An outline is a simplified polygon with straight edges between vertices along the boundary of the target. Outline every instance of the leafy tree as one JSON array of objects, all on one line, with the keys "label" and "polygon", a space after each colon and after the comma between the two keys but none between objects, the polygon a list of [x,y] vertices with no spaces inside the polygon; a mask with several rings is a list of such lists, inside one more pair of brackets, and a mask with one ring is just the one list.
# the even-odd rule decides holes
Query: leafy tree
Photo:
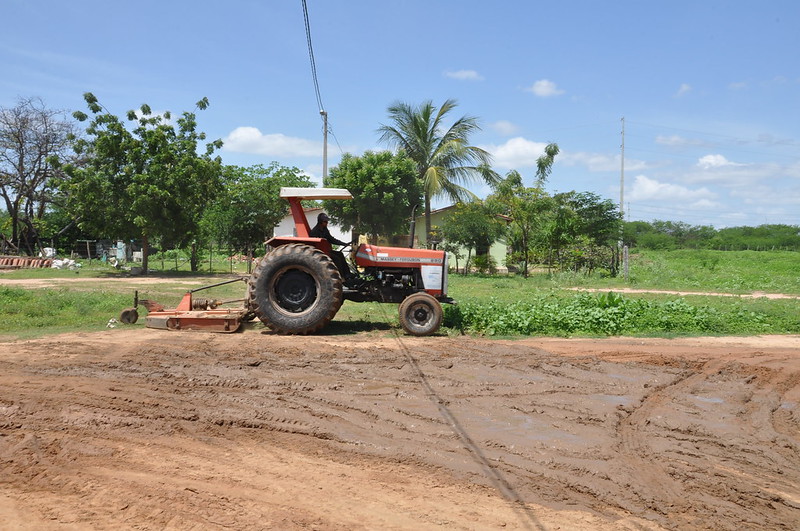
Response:
[{"label": "leafy tree", "polygon": [[277,162],[273,162],[267,167],[256,165],[248,167],[230,166],[223,167],[223,185],[217,197],[204,212],[201,222],[203,233],[221,245],[226,245],[251,257],[256,247],[262,243],[284,216],[289,208],[286,200],[279,197],[280,187],[310,187],[314,184],[298,168],[281,166]]},{"label": "leafy tree", "polygon": [[554,143],[549,143],[544,150],[544,154],[537,158],[537,169],[536,173],[537,185],[542,186],[547,180],[552,171],[552,167],[555,161],[555,157],[559,154],[560,150],[559,146]]},{"label": "leafy tree", "polygon": [[641,236],[652,232],[653,230],[652,225],[645,221],[632,221],[630,222],[623,222],[623,241],[630,245],[632,247],[636,247]]},{"label": "leafy tree", "polygon": [[537,240],[536,236],[546,226],[545,219],[548,210],[552,208],[551,200],[544,190],[543,186],[550,174],[556,157],[560,151],[558,145],[550,142],[545,148],[545,152],[537,160],[536,182],[534,187],[530,188],[524,187],[521,174],[515,170],[510,171],[503,180],[499,181],[495,187],[495,194],[488,199],[492,201],[498,201],[505,212],[511,218],[509,234],[509,241],[512,246],[512,261],[521,262],[524,278],[528,275],[529,263],[533,256]]},{"label": "leafy tree", "polygon": [[53,199],[55,177],[59,176],[52,159],[65,160],[69,157],[71,141],[76,129],[74,123],[68,120],[63,111],[47,109],[40,99],[21,99],[13,108],[0,108],[0,191],[9,219],[10,243],[19,250],[23,249],[33,255],[40,236],[37,227]]},{"label": "leafy tree", "polygon": [[644,249],[661,250],[673,250],[677,248],[677,243],[674,237],[664,233],[656,232],[649,232],[639,236],[638,241],[638,246]]},{"label": "leafy tree", "polygon": [[[573,191],[554,195],[556,210],[549,233],[550,247],[562,269],[569,267],[591,270],[597,267],[599,257],[608,257],[607,265],[612,275],[616,274],[618,267],[618,255],[615,243],[619,235],[620,221],[616,205],[610,200],[604,200],[594,193]],[[606,248],[609,252],[600,252],[597,248]]]},{"label": "leafy tree", "polygon": [[[487,254],[491,245],[500,239],[505,231],[505,221],[499,214],[496,203],[477,200],[467,203],[460,203],[445,217],[441,229],[442,235],[445,241],[458,244],[468,249],[468,255],[464,270],[465,274],[469,271],[472,253],[474,250],[476,255],[483,256]],[[490,265],[486,260],[486,268]]]},{"label": "leafy tree", "polygon": [[[205,133],[198,132],[195,112],[184,112],[174,126],[170,112],[159,115],[153,113],[146,103],[137,111],[128,111],[127,118],[133,128],[129,130],[121,119],[107,111],[90,92],[83,96],[92,115],[86,131],[87,138],[76,141],[75,150],[83,159],[81,164],[73,164],[63,167],[69,178],[64,188],[68,198],[68,207],[75,216],[80,218],[82,227],[103,236],[128,239],[141,238],[144,259],[143,272],[147,273],[149,248],[153,239],[182,246],[192,246],[191,267],[196,270],[198,262],[196,242],[199,235],[199,221],[203,210],[220,189],[221,160],[211,156],[223,143],[219,140],[208,143],[203,154],[198,154],[198,144],[205,139]],[[76,111],[75,118],[82,122],[90,119],[86,113]],[[209,101],[204,98],[197,103],[197,109],[205,110]]]},{"label": "leafy tree", "polygon": [[732,227],[720,229],[708,245],[723,249],[738,250],[784,248],[800,249],[800,226],[793,225],[770,224],[754,227]]},{"label": "leafy tree", "polygon": [[[568,201],[577,214],[579,221],[578,232],[588,240],[588,249],[585,254],[587,258],[585,264],[586,268],[590,271],[599,265],[600,258],[608,258],[606,264],[612,276],[617,274],[621,260],[618,243],[621,225],[621,220],[617,206],[611,199],[603,199],[597,194],[590,192],[574,192],[568,193]],[[607,252],[599,252],[598,249],[606,249]]]},{"label": "leafy tree", "polygon": [[335,217],[345,230],[355,230],[360,233],[369,233],[374,239],[381,235],[389,236],[401,232],[411,213],[412,207],[420,202],[422,197],[422,185],[417,179],[413,162],[404,154],[393,154],[389,151],[375,152],[367,151],[360,157],[345,154],[338,166],[331,169],[330,174],[325,181],[325,186],[347,188],[354,196],[353,201],[325,201],[324,205],[329,214]]},{"label": "leafy tree", "polygon": [[574,240],[578,235],[579,220],[576,212],[569,203],[565,194],[556,194],[553,198],[554,204],[552,212],[544,226],[545,239],[548,247],[549,254],[548,263],[550,264],[563,262],[563,253],[568,244]]},{"label": "leafy tree", "polygon": [[624,223],[625,240],[638,247],[654,249],[700,248],[736,250],[784,248],[797,250],[800,246],[800,226],[774,224],[751,227],[745,226],[724,228],[717,230],[710,226],[694,226],[681,222],[655,220],[651,222],[638,221]]},{"label": "leafy tree", "polygon": [[43,245],[45,241],[52,247],[56,248],[59,253],[68,254],[72,251],[78,240],[89,240],[93,239],[93,235],[84,233],[78,226],[77,221],[60,205],[60,201],[57,199],[56,203],[48,210],[40,221],[38,221],[36,227]]},{"label": "leafy tree", "polygon": [[527,278],[529,266],[540,238],[536,238],[542,231],[549,212],[553,208],[552,200],[542,187],[541,179],[537,182],[537,186],[528,188],[523,186],[521,175],[515,170],[511,170],[496,188],[496,193],[487,200],[499,203],[500,207],[510,218],[508,241],[512,250],[511,255],[512,261],[521,264],[523,276]]},{"label": "leafy tree", "polygon": [[404,151],[407,156],[413,160],[416,167],[417,177],[423,186],[426,224],[426,235],[431,233],[431,199],[444,195],[455,202],[473,200],[475,195],[462,185],[481,179],[493,185],[500,177],[490,169],[491,155],[483,149],[469,145],[469,135],[480,129],[477,118],[464,115],[447,128],[444,123],[447,116],[457,105],[455,100],[449,99],[438,109],[429,100],[416,107],[403,103],[396,103],[388,108],[391,125],[380,125],[381,141]]}]

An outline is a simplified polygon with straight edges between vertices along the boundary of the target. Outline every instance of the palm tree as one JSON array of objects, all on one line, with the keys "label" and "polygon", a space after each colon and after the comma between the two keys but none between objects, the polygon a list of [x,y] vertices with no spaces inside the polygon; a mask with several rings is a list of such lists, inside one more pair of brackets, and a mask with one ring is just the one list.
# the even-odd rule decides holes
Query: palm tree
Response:
[{"label": "palm tree", "polygon": [[430,99],[416,108],[400,101],[387,108],[392,125],[382,125],[378,130],[381,134],[380,141],[402,150],[415,163],[418,177],[423,185],[425,205],[426,243],[431,231],[431,199],[440,196],[445,196],[456,202],[472,200],[476,196],[462,185],[481,179],[490,184],[497,182],[499,177],[490,167],[491,155],[484,150],[468,144],[468,135],[480,129],[477,118],[464,115],[446,130],[443,122],[446,115],[458,105],[454,99],[448,99],[438,110]]}]

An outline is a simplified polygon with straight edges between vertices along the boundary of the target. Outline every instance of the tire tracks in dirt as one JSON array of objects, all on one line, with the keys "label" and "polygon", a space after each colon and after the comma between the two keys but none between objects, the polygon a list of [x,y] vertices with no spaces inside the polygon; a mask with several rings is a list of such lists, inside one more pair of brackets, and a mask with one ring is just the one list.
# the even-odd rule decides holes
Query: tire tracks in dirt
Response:
[{"label": "tire tracks in dirt", "polygon": [[371,334],[294,338],[261,333],[251,328],[240,334],[214,336],[163,331],[123,330],[0,344],[0,515],[26,514],[34,521],[78,527],[260,528],[397,528],[617,529],[794,528],[800,521],[800,377],[799,340],[788,340],[779,348],[743,345],[741,340],[720,340],[718,346],[695,340],[549,340],[493,341],[464,337],[412,338]]},{"label": "tire tracks in dirt", "polygon": [[637,489],[631,490],[638,499],[650,509],[668,518],[671,513],[685,513],[688,508],[684,490],[681,484],[670,475],[665,464],[654,458],[654,453],[649,443],[650,437],[646,429],[654,415],[654,411],[668,403],[682,390],[704,379],[707,371],[715,371],[725,362],[717,361],[699,370],[687,369],[672,381],[653,389],[650,393],[643,397],[641,403],[629,408],[619,408],[626,413],[620,420],[617,427],[618,449],[623,466],[628,467],[629,473],[637,477]]}]

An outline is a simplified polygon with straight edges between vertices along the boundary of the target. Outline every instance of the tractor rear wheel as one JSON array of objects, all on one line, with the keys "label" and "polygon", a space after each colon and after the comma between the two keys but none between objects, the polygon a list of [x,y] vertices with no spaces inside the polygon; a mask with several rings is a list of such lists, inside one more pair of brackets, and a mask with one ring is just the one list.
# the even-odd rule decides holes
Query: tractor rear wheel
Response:
[{"label": "tractor rear wheel", "polygon": [[426,336],[435,333],[439,328],[442,322],[443,316],[443,310],[439,302],[434,297],[427,293],[423,292],[419,292],[412,295],[403,300],[399,307],[399,314],[401,326],[408,334],[416,336]]},{"label": "tractor rear wheel", "polygon": [[273,331],[286,334],[308,334],[316,332],[329,323],[341,307],[343,300],[342,280],[339,271],[329,256],[314,247],[303,244],[286,244],[271,251],[259,262],[249,282],[249,301],[257,317]]}]

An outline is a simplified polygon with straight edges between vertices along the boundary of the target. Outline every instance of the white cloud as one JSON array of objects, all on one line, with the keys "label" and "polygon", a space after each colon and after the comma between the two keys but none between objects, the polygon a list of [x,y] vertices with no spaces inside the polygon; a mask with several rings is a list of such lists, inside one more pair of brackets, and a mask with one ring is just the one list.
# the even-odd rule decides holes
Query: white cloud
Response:
[{"label": "white cloud", "polygon": [[258,128],[244,126],[234,129],[224,140],[223,149],[234,152],[272,156],[291,157],[301,157],[322,156],[322,143],[299,138],[290,137],[279,133],[275,134],[263,134]]},{"label": "white cloud", "polygon": [[668,136],[658,135],[655,140],[656,144],[672,147],[695,147],[710,146],[708,142],[698,139],[685,138],[678,135],[674,135]]},{"label": "white cloud", "polygon": [[536,81],[531,87],[524,90],[531,92],[540,97],[550,97],[564,94],[564,90],[558,88],[554,82],[546,79]]},{"label": "white cloud", "polygon": [[711,202],[717,195],[705,187],[695,189],[673,184],[660,182],[642,175],[637,175],[626,198],[631,201],[658,201],[662,204],[668,202],[678,202],[683,206],[700,205],[705,201],[708,205],[715,204]]},{"label": "white cloud", "polygon": [[727,160],[723,155],[717,154],[710,154],[700,158],[697,164],[699,167],[705,170],[717,168],[730,167],[744,166],[743,164],[735,163]]},{"label": "white cloud", "polygon": [[543,153],[547,143],[530,141],[522,137],[515,137],[498,146],[494,145],[483,146],[481,147],[493,155],[494,162],[494,166],[506,169],[517,169],[536,166],[536,161]]},{"label": "white cloud", "polygon": [[[557,159],[569,166],[582,165],[592,172],[605,172],[612,171],[619,172],[621,168],[620,154],[612,156],[605,154],[582,152],[569,153],[561,152]],[[626,157],[625,162],[625,171],[641,171],[647,169],[648,165],[643,161]]]},{"label": "white cloud", "polygon": [[763,211],[798,212],[800,205],[800,186],[786,188],[784,192],[769,184],[761,184],[741,189],[737,189],[730,192],[731,196],[741,199],[745,204],[754,205],[758,205]]},{"label": "white cloud", "polygon": [[706,199],[701,199],[697,201],[688,205],[689,208],[698,209],[709,209],[718,208],[720,205],[720,203]]},{"label": "white cloud", "polygon": [[480,75],[477,71],[473,70],[459,70],[455,71],[448,71],[444,72],[444,75],[449,78],[464,81],[480,81],[484,80],[484,77]]},{"label": "white cloud", "polygon": [[773,163],[751,163],[747,164],[732,162],[720,155],[707,155],[698,160],[694,167],[687,167],[685,171],[675,176],[675,180],[691,185],[710,184],[721,187],[729,191],[744,188],[750,189],[762,182],[772,182],[793,177],[792,173],[797,168]]},{"label": "white cloud", "polygon": [[517,125],[505,120],[501,120],[490,124],[490,127],[500,134],[506,136],[510,136],[518,132],[519,129]]},{"label": "white cloud", "polygon": [[681,84],[675,96],[676,97],[681,97],[691,92],[692,88],[689,84],[685,83]]},{"label": "white cloud", "polygon": [[797,162],[790,165],[786,168],[786,173],[787,177],[795,178],[796,179],[800,179],[800,162]]}]

